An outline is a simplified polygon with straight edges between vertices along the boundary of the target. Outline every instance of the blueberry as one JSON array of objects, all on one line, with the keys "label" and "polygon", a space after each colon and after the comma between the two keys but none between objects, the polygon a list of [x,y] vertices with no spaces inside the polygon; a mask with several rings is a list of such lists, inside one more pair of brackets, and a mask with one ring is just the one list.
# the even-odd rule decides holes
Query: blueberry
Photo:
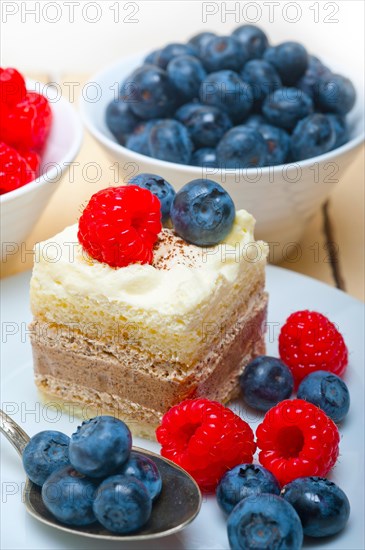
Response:
[{"label": "blueberry", "polygon": [[281,401],[289,398],[293,392],[294,382],[291,372],[287,366],[278,358],[267,356],[259,356],[252,360],[245,368],[239,380],[242,394],[247,404],[252,408],[263,411],[267,411]]},{"label": "blueberry", "polygon": [[46,507],[60,522],[77,526],[88,525],[95,522],[96,520],[93,510],[93,503],[96,492],[96,483],[82,474],[78,472],[69,465],[52,473],[47,479],[43,485],[42,490],[42,499]]},{"label": "blueberry", "polygon": [[348,520],[350,513],[350,505],[346,494],[334,483],[325,478],[315,477],[298,478],[284,486],[281,492],[283,498],[293,506],[298,514],[302,523],[304,534],[313,537],[321,537],[334,535],[344,528]]},{"label": "blueberry", "polygon": [[157,159],[182,164],[189,164],[193,147],[187,129],[182,124],[175,120],[171,119],[167,119],[157,122],[153,127],[149,136],[149,147],[151,152],[151,156]]},{"label": "blueberry", "polygon": [[132,451],[128,461],[123,465],[121,470],[119,473],[126,476],[133,476],[143,483],[149,493],[152,500],[158,497],[162,488],[162,480],[158,468],[153,460],[146,456],[140,453]]},{"label": "blueberry", "polygon": [[201,53],[201,59],[207,71],[212,72],[224,70],[231,70],[239,72],[242,68],[244,64],[248,59],[245,49],[241,42],[237,38],[230,36],[216,36],[207,41],[202,48]]},{"label": "blueberry", "polygon": [[185,55],[192,56],[196,56],[198,52],[194,46],[190,44],[172,43],[162,48],[157,56],[156,60],[159,67],[166,69],[170,61],[175,58],[179,56]]},{"label": "blueberry", "polygon": [[250,496],[265,493],[280,495],[280,487],[276,479],[273,474],[261,466],[252,464],[243,464],[235,467],[224,475],[217,486],[216,494],[218,503],[221,509],[228,514],[231,512],[238,502]]},{"label": "blueberry", "polygon": [[189,118],[196,110],[202,106],[202,104],[197,101],[192,101],[187,103],[186,103],[177,109],[177,110],[174,116],[178,121],[185,125],[185,124]]},{"label": "blueberry", "polygon": [[194,47],[195,47],[198,52],[199,55],[201,55],[203,49],[207,43],[211,38],[216,37],[216,34],[212,32],[206,31],[207,32],[202,32],[195,35],[187,42]]},{"label": "blueberry", "polygon": [[308,66],[305,72],[302,76],[296,83],[296,87],[300,89],[306,93],[313,98],[315,94],[318,89],[318,83],[320,78],[324,76],[329,76],[331,72],[316,56],[310,55],[308,59]]},{"label": "blueberry", "polygon": [[124,145],[128,134],[132,133],[136,126],[139,124],[140,120],[131,110],[129,105],[125,102],[119,99],[120,100],[112,100],[108,105],[105,117],[107,126],[116,139],[120,144]]},{"label": "blueberry", "polygon": [[298,79],[300,79],[307,69],[308,65],[308,55],[304,46],[296,42],[289,41],[280,44],[274,47],[269,47],[264,53],[264,59],[273,65],[278,72],[283,84],[287,86],[291,86],[296,83]]},{"label": "blueberry", "polygon": [[292,506],[281,497],[270,494],[262,494],[248,497],[239,502],[228,517],[227,531],[231,550],[301,550],[303,538],[303,530],[298,515]]},{"label": "blueberry", "polygon": [[336,134],[333,124],[327,115],[319,113],[315,113],[299,121],[295,128],[291,137],[291,151],[293,160],[298,161],[317,156],[325,153],[333,149],[336,139]]},{"label": "blueberry", "polygon": [[129,149],[134,151],[140,154],[151,156],[151,153],[149,143],[149,137],[152,129],[159,120],[160,119],[156,119],[138,124],[131,134],[127,136],[125,146]]},{"label": "blueberry", "polygon": [[351,110],[355,103],[356,97],[356,91],[350,79],[347,78],[341,75],[336,74],[323,77],[319,80],[318,87],[318,92],[316,95],[316,101],[321,110],[341,115],[345,115]]},{"label": "blueberry", "polygon": [[166,222],[170,215],[170,210],[173,199],[175,195],[175,191],[172,185],[160,176],[149,173],[140,173],[129,180],[128,185],[135,185],[147,189],[157,196],[161,204],[162,221]]},{"label": "blueberry", "polygon": [[296,123],[313,112],[313,102],[309,96],[296,88],[280,88],[267,96],[263,103],[262,111],[268,122],[276,126],[291,130],[295,127]]},{"label": "blueberry", "polygon": [[142,527],[148,520],[151,514],[152,506],[152,501],[147,489],[142,482],[132,476],[120,475],[114,475],[104,480],[99,486],[93,507],[95,515],[99,522],[108,530],[116,533],[125,534],[136,531]]},{"label": "blueberry", "polygon": [[237,38],[244,46],[247,53],[248,59],[261,58],[264,52],[268,46],[268,40],[266,34],[257,26],[248,24],[244,24],[233,31],[233,36]]},{"label": "blueberry", "polygon": [[189,101],[198,96],[201,83],[206,76],[206,72],[201,63],[196,57],[184,55],[186,56],[180,56],[175,58],[170,61],[167,67],[167,73],[171,81],[176,88],[181,98],[185,101]]},{"label": "blueberry", "polygon": [[273,66],[265,60],[254,59],[246,63],[241,74],[243,81],[251,85],[254,101],[256,106],[260,106],[262,102],[268,94],[281,87],[282,87],[281,79]]},{"label": "blueberry", "polygon": [[196,147],[214,147],[228,130],[232,127],[232,123],[227,114],[216,107],[207,105],[195,104],[186,104],[179,109],[175,115],[176,119],[183,123],[187,129],[191,139]]},{"label": "blueberry", "polygon": [[285,163],[288,157],[290,149],[290,143],[291,143],[289,134],[281,128],[266,124],[263,124],[258,127],[258,130],[266,142],[267,148],[266,165],[273,166]]},{"label": "blueberry", "polygon": [[245,168],[260,167],[266,165],[266,157],[267,145],[261,134],[253,128],[241,125],[233,128],[224,135],[217,147],[217,159],[221,168],[231,168],[236,169]]},{"label": "blueberry", "polygon": [[145,57],[144,62],[144,64],[147,64],[158,65],[158,60],[161,50],[159,49],[157,49],[152,51]]},{"label": "blueberry", "polygon": [[335,143],[332,149],[335,149],[341,146],[347,142],[350,138],[349,133],[349,129],[347,123],[346,118],[342,116],[333,114],[329,114],[328,117],[333,125],[336,137]]},{"label": "blueberry", "polygon": [[304,378],[298,389],[298,398],[311,402],[320,408],[335,422],[339,422],[343,420],[349,411],[350,403],[350,395],[347,387],[344,381],[336,375],[326,371],[315,371]]},{"label": "blueberry", "polygon": [[205,168],[218,168],[219,166],[216,153],[216,149],[212,148],[201,148],[194,151],[191,158],[191,165],[195,166],[199,166]]},{"label": "blueberry", "polygon": [[244,125],[252,128],[257,129],[263,124],[267,123],[266,119],[260,114],[252,114],[244,121]]},{"label": "blueberry", "polygon": [[[135,74],[142,68],[140,66],[127,76],[120,84],[119,93],[118,99],[123,102],[129,105],[129,104],[133,102],[138,101],[137,95],[137,91],[134,79]],[[151,65],[147,65],[145,66],[151,68]]]},{"label": "blueberry", "polygon": [[229,194],[217,183],[208,179],[197,179],[188,183],[179,190],[174,199],[171,209],[171,219],[176,232],[181,237],[187,241],[200,246],[209,246],[217,244],[225,238],[231,230],[235,216],[235,209],[234,204]]},{"label": "blueberry", "polygon": [[132,442],[131,434],[129,429],[124,422],[111,416],[98,416],[82,423],[71,437],[69,448],[69,455],[72,466],[78,471],[93,478],[104,477],[111,474],[125,462],[128,458],[130,453]]},{"label": "blueberry", "polygon": [[232,71],[225,70],[209,74],[206,79],[202,82],[200,89],[200,99],[202,103],[209,105],[215,106],[220,109],[225,111],[234,122],[241,121],[247,117],[253,106],[253,97],[250,85],[242,81],[238,74]]},{"label": "blueberry", "polygon": [[166,72],[160,68],[153,65],[144,65],[135,71],[121,86],[121,95],[128,104],[135,115],[143,119],[150,119],[167,116],[172,113],[176,106],[176,91],[172,84]]},{"label": "blueberry", "polygon": [[49,430],[40,432],[32,437],[25,448],[22,456],[23,464],[26,473],[30,480],[41,487],[49,475],[60,468],[70,464],[69,457],[69,446],[70,438],[64,434],[58,431]]}]

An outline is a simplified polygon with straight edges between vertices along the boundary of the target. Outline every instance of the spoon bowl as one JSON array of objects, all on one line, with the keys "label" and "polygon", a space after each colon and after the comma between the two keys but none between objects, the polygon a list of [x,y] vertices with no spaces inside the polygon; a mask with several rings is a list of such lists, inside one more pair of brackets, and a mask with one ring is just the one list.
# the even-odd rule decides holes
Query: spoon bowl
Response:
[{"label": "spoon bowl", "polygon": [[[23,501],[28,512],[40,522],[66,532],[74,534],[98,539],[122,541],[132,541],[153,539],[174,534],[188,525],[197,515],[201,506],[202,497],[198,486],[192,477],[184,470],[169,460],[147,450],[133,446],[133,450],[138,452],[153,460],[158,468],[162,479],[162,489],[161,493],[154,503],[151,515],[147,523],[137,532],[126,535],[115,534],[105,529],[100,523],[84,526],[72,526],[59,522],[48,510],[42,501],[41,488],[27,478],[23,493]],[[15,448],[21,456],[30,438],[14,420],[1,411],[0,416],[0,430]]]}]

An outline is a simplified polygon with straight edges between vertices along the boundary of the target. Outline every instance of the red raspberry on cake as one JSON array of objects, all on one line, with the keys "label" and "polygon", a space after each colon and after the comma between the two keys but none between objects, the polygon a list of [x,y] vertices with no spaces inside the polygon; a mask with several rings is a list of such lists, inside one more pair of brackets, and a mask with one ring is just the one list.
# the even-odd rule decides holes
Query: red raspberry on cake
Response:
[{"label": "red raspberry on cake", "polygon": [[25,98],[20,102],[14,105],[2,103],[0,117],[0,130],[3,141],[18,149],[34,150],[40,153],[44,147],[50,131],[52,122],[52,112],[47,98],[35,92],[27,92]]},{"label": "red raspberry on cake", "polygon": [[3,194],[12,191],[21,187],[27,183],[34,180],[36,176],[34,172],[23,157],[13,148],[4,143],[0,143],[0,194]]},{"label": "red raspberry on cake", "polygon": [[315,476],[325,477],[335,464],[339,453],[339,432],[333,421],[319,408],[304,400],[296,399],[283,401],[267,412],[262,423],[258,427],[256,432],[257,442],[257,447],[262,450],[259,453],[259,462],[274,475],[282,486],[298,477]]},{"label": "red raspberry on cake", "polygon": [[310,373],[319,370],[327,370],[339,376],[343,375],[348,363],[348,351],[342,336],[333,323],[325,316],[317,312],[305,310],[291,314],[282,328],[279,337],[279,351],[281,359],[286,363],[291,370],[297,385]]},{"label": "red raspberry on cake", "polygon": [[92,196],[81,216],[79,221],[78,240],[91,257],[112,267],[124,267],[130,264],[137,263],[143,264],[152,263],[153,253],[153,247],[162,228],[161,221],[161,209],[159,199],[148,190],[135,186],[122,186],[103,189]]},{"label": "red raspberry on cake", "polygon": [[0,68],[0,97],[1,103],[4,103],[10,106],[18,103],[24,100],[26,96],[26,86],[25,81],[23,77],[16,69],[12,68],[8,68],[6,69]]},{"label": "red raspberry on cake", "polygon": [[197,482],[202,490],[209,492],[214,491],[219,481],[225,472],[242,463],[251,463],[256,447],[253,433],[249,425],[232,411],[219,403],[201,398],[184,401],[170,409],[163,417],[161,424],[156,431],[157,440],[162,446],[161,455],[173,461],[191,474]]}]

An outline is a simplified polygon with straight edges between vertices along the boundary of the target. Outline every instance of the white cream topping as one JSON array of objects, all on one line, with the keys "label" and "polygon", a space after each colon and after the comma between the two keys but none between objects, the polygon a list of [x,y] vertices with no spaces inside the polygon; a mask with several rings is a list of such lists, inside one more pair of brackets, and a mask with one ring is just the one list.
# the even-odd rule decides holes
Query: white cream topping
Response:
[{"label": "white cream topping", "polygon": [[73,296],[82,295],[96,301],[123,302],[124,306],[146,310],[154,310],[161,314],[183,314],[197,306],[223,285],[234,284],[240,271],[251,268],[254,262],[265,262],[268,249],[266,243],[254,241],[254,232],[255,219],[243,209],[236,213],[235,222],[227,238],[216,246],[204,248],[189,244],[183,241],[169,229],[165,229],[161,232],[159,241],[155,246],[153,265],[143,265],[135,264],[116,269],[89,257],[77,240],[77,225],[70,226],[55,236],[36,245],[32,285],[39,292],[55,295],[61,299]]}]

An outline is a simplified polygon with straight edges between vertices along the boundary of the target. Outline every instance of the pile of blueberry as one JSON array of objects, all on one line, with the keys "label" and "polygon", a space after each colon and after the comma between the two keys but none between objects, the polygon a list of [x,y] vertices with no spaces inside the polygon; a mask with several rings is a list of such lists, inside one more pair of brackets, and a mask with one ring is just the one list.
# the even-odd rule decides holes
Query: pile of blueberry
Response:
[{"label": "pile of blueberry", "polygon": [[268,166],[298,161],[323,154],[344,144],[350,137],[345,115],[354,107],[356,95],[354,87],[348,78],[331,72],[317,57],[311,56],[299,42],[284,42],[276,46],[270,46],[266,34],[256,25],[242,25],[229,36],[218,36],[211,32],[203,32],[193,37],[185,44],[173,43],[150,53],[139,67],[121,83],[119,98],[108,105],[106,112],[107,126],[120,144],[138,153],[166,161],[193,166],[235,169]]},{"label": "pile of blueberry", "polygon": [[130,430],[122,421],[110,416],[99,416],[82,423],[70,438],[62,432],[54,431],[43,431],[32,437],[23,452],[23,466],[30,480],[42,488],[42,499],[47,509],[61,522],[69,525],[84,526],[98,521],[108,530],[115,533],[124,534],[137,531],[147,522],[151,514],[153,502],[160,494],[162,487],[162,481],[156,463],[145,455],[131,450],[132,440]]}]

